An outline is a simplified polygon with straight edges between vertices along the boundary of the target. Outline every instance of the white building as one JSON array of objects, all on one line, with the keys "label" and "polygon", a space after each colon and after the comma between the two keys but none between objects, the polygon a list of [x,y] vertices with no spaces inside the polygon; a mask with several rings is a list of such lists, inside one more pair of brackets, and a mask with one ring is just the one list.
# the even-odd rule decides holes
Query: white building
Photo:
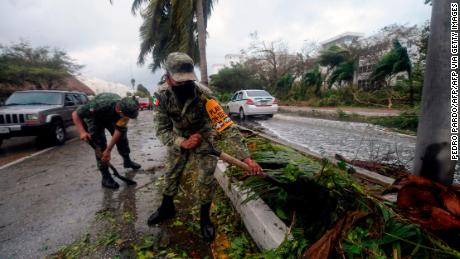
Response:
[{"label": "white building", "polygon": [[331,38],[320,43],[323,48],[329,48],[330,46],[337,45],[349,45],[355,43],[361,38],[365,35],[364,34],[355,32],[347,32],[340,34]]},{"label": "white building", "polygon": [[[402,46],[407,48],[407,51],[412,64],[414,64],[420,57],[420,50],[416,43],[420,41],[420,30],[415,26],[403,31],[397,27],[387,27],[388,29],[362,39],[358,42],[363,46],[368,46],[371,51],[368,55],[362,56],[359,59],[357,72],[354,79],[354,83],[360,87],[367,88],[372,86],[372,82],[370,82],[369,78],[376,64],[380,61],[381,57],[390,51],[393,47],[393,41],[398,40]],[[392,84],[396,83],[397,77],[407,77],[407,73],[399,73],[392,78],[390,82]]]},{"label": "white building", "polygon": [[105,92],[114,93],[119,95],[124,98],[127,94],[127,92],[133,92],[131,88],[123,84],[106,81],[98,78],[91,78],[83,76],[79,75],[81,76],[77,76],[77,79],[84,83],[86,85],[97,94],[103,93]]},{"label": "white building", "polygon": [[[353,84],[366,88],[371,86],[372,83],[370,82],[369,77],[372,71],[383,55],[387,53],[392,49],[394,40],[398,39],[402,46],[407,48],[409,57],[413,63],[419,59],[420,55],[419,49],[416,44],[420,39],[421,34],[419,30],[416,26],[408,28],[395,26],[389,26],[377,33],[368,37],[364,37],[365,34],[353,32],[345,32],[320,43],[323,48],[328,48],[334,45],[343,46],[349,46],[355,44],[368,49],[368,54],[359,58],[358,67],[354,75]],[[393,77],[391,83],[395,83],[397,76],[406,76],[404,72]],[[320,67],[321,73],[326,74],[328,68],[324,67]]]}]

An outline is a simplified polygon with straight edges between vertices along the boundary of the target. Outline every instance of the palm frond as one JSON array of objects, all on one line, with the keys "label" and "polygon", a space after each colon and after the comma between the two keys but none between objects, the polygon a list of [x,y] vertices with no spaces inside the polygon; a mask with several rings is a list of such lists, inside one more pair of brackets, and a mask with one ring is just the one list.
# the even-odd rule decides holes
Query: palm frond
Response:
[{"label": "palm frond", "polygon": [[329,77],[328,84],[332,86],[335,82],[339,82],[340,83],[344,81],[349,82],[353,80],[354,70],[355,70],[354,63],[352,62],[344,62],[340,64],[339,64]]},{"label": "palm frond", "polygon": [[371,81],[379,81],[385,79],[385,77],[394,74],[405,71],[411,74],[411,62],[407,52],[407,48],[403,47],[398,40],[395,40],[393,44],[392,50],[384,55],[377,64],[374,69],[370,77]]},{"label": "palm frond", "polygon": [[132,14],[134,15],[140,10],[141,10],[142,5],[148,1],[150,0],[133,0],[132,6],[131,9]]},{"label": "palm frond", "polygon": [[[152,57],[152,62],[149,66],[153,71],[161,67],[169,53],[177,51],[185,52],[193,58],[196,64],[199,64],[198,34],[196,20],[196,0],[134,0],[132,6],[132,13],[139,12],[143,18],[143,22],[140,28],[140,35],[141,41],[140,52],[138,58],[138,64],[144,64],[148,56]],[[205,21],[209,18],[215,0],[203,0]],[[148,3],[146,7],[141,10],[144,3]]]}]

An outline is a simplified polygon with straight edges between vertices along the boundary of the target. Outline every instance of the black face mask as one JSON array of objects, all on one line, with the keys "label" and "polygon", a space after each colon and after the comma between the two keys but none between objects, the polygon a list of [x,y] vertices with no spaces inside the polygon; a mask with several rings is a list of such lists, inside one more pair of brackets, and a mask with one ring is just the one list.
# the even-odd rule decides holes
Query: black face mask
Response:
[{"label": "black face mask", "polygon": [[193,81],[189,81],[182,85],[178,86],[174,86],[172,87],[172,91],[175,93],[176,97],[182,105],[190,98],[195,97],[195,84]]}]

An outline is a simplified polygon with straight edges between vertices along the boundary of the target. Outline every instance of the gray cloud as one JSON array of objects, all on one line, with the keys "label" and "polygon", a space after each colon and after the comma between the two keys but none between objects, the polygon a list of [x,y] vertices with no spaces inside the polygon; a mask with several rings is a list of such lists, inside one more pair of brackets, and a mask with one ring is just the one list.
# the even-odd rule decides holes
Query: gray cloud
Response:
[{"label": "gray cloud", "polygon": [[424,0],[389,0],[385,1],[377,0],[328,0],[324,1],[302,0],[292,0],[288,1],[278,0],[265,1],[261,0],[246,1],[242,0],[233,0],[229,1],[219,1],[214,11],[209,24],[209,30],[208,51],[210,63],[222,63],[224,55],[228,53],[238,53],[240,49],[249,47],[249,33],[257,31],[260,38],[268,41],[282,39],[287,41],[291,51],[299,51],[305,40],[320,42],[341,33],[348,31],[361,32],[368,35],[375,32],[383,26],[394,23],[405,24],[421,24],[430,17],[431,7],[424,4]]},{"label": "gray cloud", "polygon": [[[139,35],[138,30],[141,23],[140,17],[132,15],[130,11],[131,0],[114,0],[111,6],[108,0],[5,0],[0,2],[0,44],[15,42],[25,39],[35,46],[47,45],[64,49],[80,63],[86,65],[81,74],[130,85],[131,76],[149,88],[154,88],[162,72],[152,74],[146,66],[140,68],[136,63],[139,45]],[[285,39],[292,51],[298,51],[305,40],[322,41],[337,34],[347,31],[354,31],[369,34],[385,25],[393,23],[410,24],[421,24],[430,17],[430,7],[423,4],[424,0],[365,0],[330,0],[324,1],[302,0],[219,0],[216,5],[209,23],[209,38],[207,43],[209,72],[213,63],[222,63],[225,54],[238,52],[249,45],[249,33],[257,30],[261,39],[269,40]]]}]

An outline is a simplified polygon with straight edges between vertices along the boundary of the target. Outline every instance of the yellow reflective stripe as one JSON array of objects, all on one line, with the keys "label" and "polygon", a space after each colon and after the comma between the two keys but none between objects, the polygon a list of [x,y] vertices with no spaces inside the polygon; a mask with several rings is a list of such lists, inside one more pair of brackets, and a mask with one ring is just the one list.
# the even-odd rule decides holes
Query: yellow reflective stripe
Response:
[{"label": "yellow reflective stripe", "polygon": [[216,131],[220,133],[228,127],[233,124],[233,122],[224,111],[217,101],[216,101],[212,99],[208,99],[206,103],[206,109],[209,116],[212,122],[212,126]]},{"label": "yellow reflective stripe", "polygon": [[121,127],[126,127],[129,121],[129,118],[125,117],[122,118],[116,122],[116,126]]}]

